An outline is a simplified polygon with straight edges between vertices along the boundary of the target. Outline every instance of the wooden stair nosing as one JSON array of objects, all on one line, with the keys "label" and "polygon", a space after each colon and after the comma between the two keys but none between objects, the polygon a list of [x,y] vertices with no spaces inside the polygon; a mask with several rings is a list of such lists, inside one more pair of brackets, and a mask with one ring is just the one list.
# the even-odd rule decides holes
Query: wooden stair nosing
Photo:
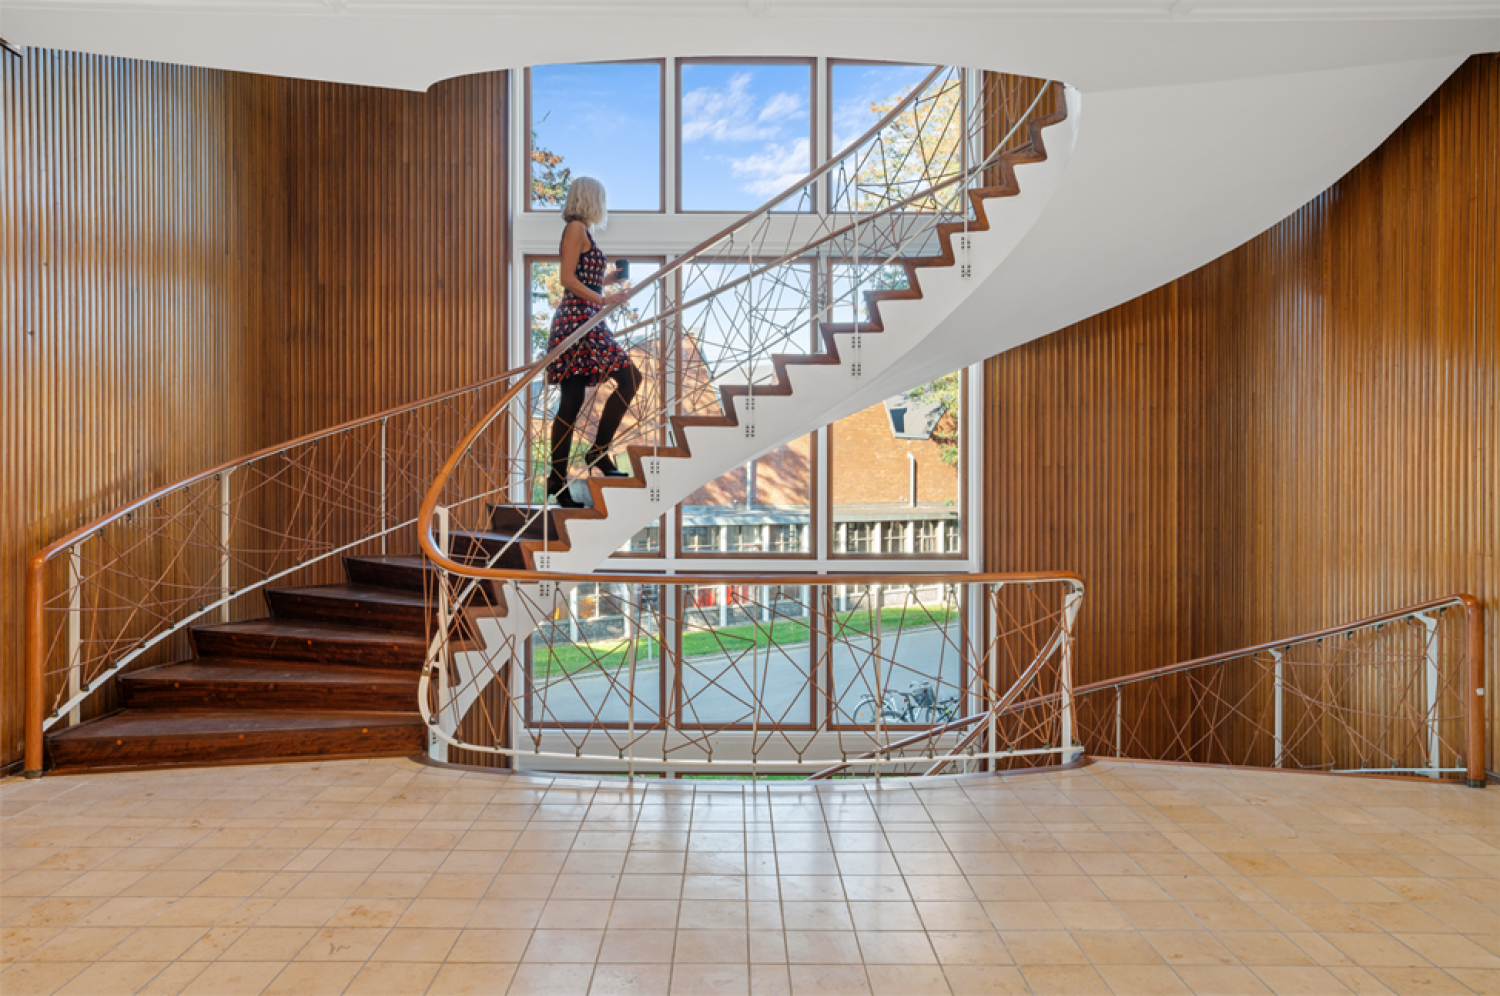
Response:
[{"label": "wooden stair nosing", "polygon": [[146,669],[121,676],[120,684],[124,708],[143,711],[164,709],[207,711],[250,709],[280,711],[415,712],[421,671],[409,669],[379,669],[305,663],[201,658]]},{"label": "wooden stair nosing", "polygon": [[47,736],[47,748],[53,771],[312,759],[323,757],[400,756],[421,749],[426,737],[425,725],[416,713],[285,712],[253,710],[183,713],[123,710]]}]

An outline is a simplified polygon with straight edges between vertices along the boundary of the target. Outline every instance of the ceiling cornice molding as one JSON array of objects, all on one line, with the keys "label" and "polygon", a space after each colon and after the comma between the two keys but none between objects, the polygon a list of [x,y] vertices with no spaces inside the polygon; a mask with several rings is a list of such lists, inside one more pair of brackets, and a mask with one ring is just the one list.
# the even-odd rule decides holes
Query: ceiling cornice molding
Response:
[{"label": "ceiling cornice molding", "polygon": [[4,37],[23,45],[261,74],[416,90],[453,77],[536,64],[685,55],[816,55],[962,65],[1065,80],[1086,92],[1176,85],[1397,63],[1500,49],[1500,3],[1492,0],[936,0],[654,0],[616,3],[586,0],[4,0]]}]

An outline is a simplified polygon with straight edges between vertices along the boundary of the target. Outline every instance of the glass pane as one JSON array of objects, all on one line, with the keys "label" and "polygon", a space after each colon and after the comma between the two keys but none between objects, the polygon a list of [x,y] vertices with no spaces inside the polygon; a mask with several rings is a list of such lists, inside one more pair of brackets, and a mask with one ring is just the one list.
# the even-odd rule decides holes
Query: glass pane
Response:
[{"label": "glass pane", "polygon": [[543,623],[531,638],[532,674],[530,725],[565,725],[582,727],[626,724],[630,710],[630,662],[634,635],[635,674],[634,709],[637,724],[653,722],[659,714],[661,691],[660,605],[661,589],[656,586],[584,583],[559,598],[551,623]]},{"label": "glass pane", "polygon": [[751,726],[753,715],[752,702],[760,700],[759,724],[764,731],[779,726],[807,726],[812,695],[811,614],[809,608],[809,590],[803,586],[745,585],[683,586],[682,666],[680,675],[681,721],[684,726]]},{"label": "glass pane", "polygon": [[560,209],[572,175],[588,175],[600,179],[607,189],[609,210],[659,210],[661,206],[661,63],[624,63],[620,64],[565,64],[532,67],[530,77],[532,141],[531,156],[531,207],[538,209]]},{"label": "glass pane", "polygon": [[685,414],[714,415],[722,413],[719,386],[771,383],[777,379],[772,357],[777,354],[807,354],[812,344],[812,270],[809,264],[795,263],[766,268],[762,263],[691,263],[681,270],[680,293],[684,306],[678,364],[682,389],[681,411]]},{"label": "glass pane", "polygon": [[[807,62],[783,64],[734,64],[682,62],[680,82],[681,207],[689,211],[742,211],[755,209],[811,171],[810,116],[811,71]],[[783,206],[784,211],[812,210],[813,205],[793,199]]]},{"label": "glass pane", "polygon": [[833,423],[830,474],[834,553],[871,555],[954,554],[963,549],[959,503],[962,406],[960,373],[954,373]]},{"label": "glass pane", "polygon": [[843,323],[869,320],[866,293],[872,291],[905,289],[910,286],[904,269],[896,265],[884,265],[836,263],[830,265],[829,298],[825,305],[829,321]]},{"label": "glass pane", "polygon": [[616,555],[623,556],[636,556],[655,555],[661,553],[660,538],[660,524],[658,522],[644,527],[628,540],[617,550]]},{"label": "glass pane", "polygon": [[[835,210],[875,211],[901,203],[936,183],[954,176],[964,163],[963,92],[961,78],[951,74],[941,77],[921,98],[830,172],[831,200]],[[832,154],[838,154],[892,111],[911,90],[931,73],[933,66],[834,64],[830,67],[830,95],[832,118]],[[916,200],[899,209],[905,211],[952,210],[957,202],[957,188]]]},{"label": "glass pane", "polygon": [[878,716],[885,726],[927,726],[964,716],[965,666],[961,603],[956,586],[940,584],[922,585],[887,584],[879,586],[846,586],[835,589],[829,631],[836,725],[874,726]]},{"label": "glass pane", "polygon": [[683,531],[682,549],[684,553],[717,554],[798,555],[810,553],[812,454],[812,436],[806,436],[774,450],[694,491],[680,506]]}]

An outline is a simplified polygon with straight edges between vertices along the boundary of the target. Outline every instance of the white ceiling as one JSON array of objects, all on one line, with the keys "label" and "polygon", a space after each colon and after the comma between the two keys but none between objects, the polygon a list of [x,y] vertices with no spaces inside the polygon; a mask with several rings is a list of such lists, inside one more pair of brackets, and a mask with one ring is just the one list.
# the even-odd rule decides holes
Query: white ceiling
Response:
[{"label": "white ceiling", "polygon": [[423,90],[442,78],[540,63],[678,55],[830,55],[958,64],[1064,79],[1086,92],[1317,71],[1500,49],[1500,3],[1495,0],[645,0],[148,0],[3,0],[0,4],[0,34],[12,43],[323,80]]}]

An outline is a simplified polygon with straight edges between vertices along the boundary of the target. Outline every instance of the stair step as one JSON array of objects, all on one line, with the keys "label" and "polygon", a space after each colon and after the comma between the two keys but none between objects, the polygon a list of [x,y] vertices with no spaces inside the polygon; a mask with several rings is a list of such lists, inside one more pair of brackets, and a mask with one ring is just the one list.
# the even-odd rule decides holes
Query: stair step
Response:
[{"label": "stair step", "polygon": [[235,762],[304,760],[357,757],[402,756],[423,749],[426,727],[415,713],[290,712],[261,710],[175,713],[155,710],[126,710],[47,735],[47,750],[54,771],[168,765],[196,765]]},{"label": "stair step", "polygon": [[392,588],[423,593],[428,575],[435,572],[435,568],[421,555],[376,555],[372,556],[349,556],[344,558],[345,571],[351,583],[364,586]]},{"label": "stair step", "polygon": [[359,626],[298,620],[264,619],[191,628],[191,635],[199,658],[318,663],[379,669],[420,668],[425,660],[427,639],[423,634],[371,629]]},{"label": "stair step", "polygon": [[382,630],[418,633],[427,632],[429,611],[425,594],[408,589],[355,584],[335,584],[270,590],[265,594],[272,613],[277,619],[343,623]]},{"label": "stair step", "polygon": [[120,683],[125,707],[134,710],[235,710],[415,712],[420,673],[412,670],[384,670],[288,662],[199,659],[151,668],[121,676]]},{"label": "stair step", "polygon": [[[544,539],[544,523],[538,506],[490,503],[488,507],[490,515],[490,527],[496,533],[538,540]],[[558,538],[557,524],[554,512],[546,515],[547,539],[554,540]]]},{"label": "stair step", "polygon": [[512,534],[503,532],[456,530],[450,534],[449,547],[453,561],[506,570],[526,570],[523,547]]}]

